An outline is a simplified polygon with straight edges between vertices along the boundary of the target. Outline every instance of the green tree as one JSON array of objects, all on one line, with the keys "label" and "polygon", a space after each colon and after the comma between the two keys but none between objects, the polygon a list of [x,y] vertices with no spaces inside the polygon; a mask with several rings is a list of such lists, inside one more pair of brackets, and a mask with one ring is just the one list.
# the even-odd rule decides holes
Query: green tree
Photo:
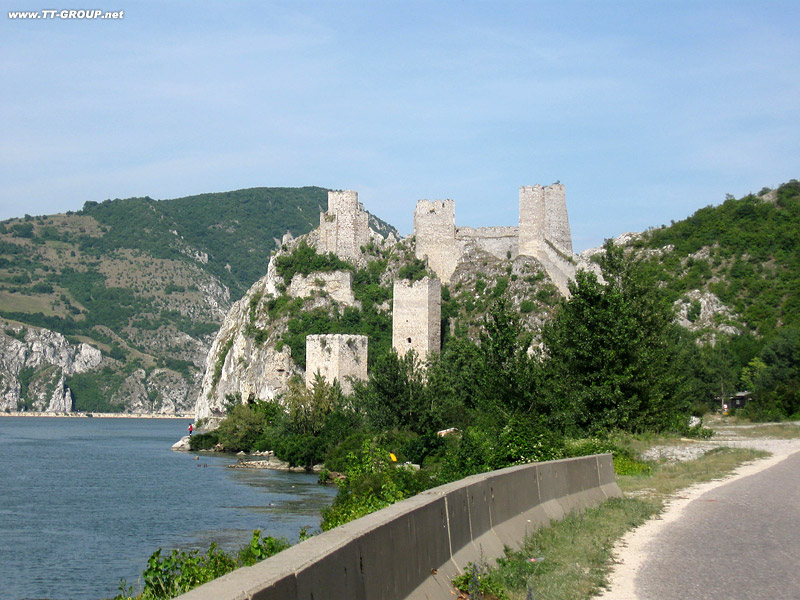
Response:
[{"label": "green tree", "polygon": [[800,330],[793,328],[787,328],[780,331],[771,341],[766,344],[759,358],[754,359],[743,373],[743,381],[750,384],[753,396],[744,409],[744,414],[755,420],[776,420],[800,414]]},{"label": "green tree", "polygon": [[580,272],[570,286],[571,298],[563,302],[553,322],[544,328],[543,336],[548,356],[547,367],[550,399],[554,410],[554,423],[567,430],[574,428],[581,432],[618,428],[634,431],[678,428],[688,411],[686,376],[680,351],[680,334],[673,320],[672,307],[656,287],[646,285],[639,263],[627,258],[622,249],[608,241],[599,262],[606,283],[600,283],[594,273]]},{"label": "green tree", "polygon": [[369,374],[367,383],[357,383],[354,388],[354,394],[359,405],[364,407],[369,422],[377,431],[394,428],[408,430],[418,433],[425,433],[441,424],[431,419],[432,414],[426,391],[424,371],[417,355],[412,350],[401,357],[393,350],[375,362]]}]

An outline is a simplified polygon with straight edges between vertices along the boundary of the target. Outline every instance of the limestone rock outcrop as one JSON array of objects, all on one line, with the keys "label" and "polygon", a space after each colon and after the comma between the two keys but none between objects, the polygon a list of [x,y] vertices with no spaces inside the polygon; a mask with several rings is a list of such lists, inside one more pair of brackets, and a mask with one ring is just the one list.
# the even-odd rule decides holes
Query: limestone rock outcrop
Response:
[{"label": "limestone rock outcrop", "polygon": [[250,325],[266,328],[268,324],[256,320],[251,324],[251,306],[257,306],[262,299],[273,297],[277,292],[278,285],[284,285],[275,268],[273,257],[267,270],[267,274],[255,283],[242,298],[232,306],[215,338],[208,355],[200,392],[195,403],[195,419],[219,418],[224,414],[226,403],[254,398],[265,400],[274,398],[286,385],[290,377],[300,371],[292,361],[288,345],[276,350],[276,343],[260,342],[246,333]]},{"label": "limestone rock outcrop", "polygon": [[85,343],[77,344],[70,343],[63,335],[44,329],[17,326],[6,328],[0,335],[0,411],[15,411],[23,407],[41,411],[68,412],[72,409],[72,393],[66,388],[64,376],[86,372],[97,367],[102,361],[101,351]]}]

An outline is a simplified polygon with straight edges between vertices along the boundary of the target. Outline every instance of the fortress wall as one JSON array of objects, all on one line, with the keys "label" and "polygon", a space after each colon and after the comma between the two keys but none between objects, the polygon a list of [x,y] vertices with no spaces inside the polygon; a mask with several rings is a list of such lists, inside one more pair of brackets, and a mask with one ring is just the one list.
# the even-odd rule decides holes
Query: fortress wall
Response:
[{"label": "fortress wall", "polygon": [[427,258],[428,265],[442,281],[448,283],[455,269],[458,258],[455,236],[455,209],[453,199],[432,201],[428,200],[418,200],[414,213],[414,233],[416,241],[416,257],[423,260]]},{"label": "fortress wall", "polygon": [[544,246],[546,247],[535,256],[542,264],[553,283],[558,289],[562,295],[568,298],[570,294],[568,286],[570,281],[574,280],[577,269],[575,264],[566,259],[547,245]]},{"label": "fortress wall", "polygon": [[509,258],[514,259],[518,255],[519,247],[519,229],[515,227],[485,227],[481,228],[457,227],[455,233],[457,245],[461,248],[457,255],[463,254],[463,248],[468,243],[473,243],[483,250],[502,260]]},{"label": "fortress wall", "polygon": [[302,298],[314,296],[317,292],[325,292],[334,300],[347,306],[352,306],[356,303],[352,288],[353,274],[349,271],[334,271],[332,272],[313,272],[306,277],[298,273],[294,275],[287,289],[287,294],[292,297],[298,297]]},{"label": "fortress wall", "polygon": [[394,284],[392,346],[401,357],[413,349],[421,360],[425,360],[429,354],[440,352],[441,328],[441,281],[426,277],[414,283],[398,279]]},{"label": "fortress wall", "polygon": [[338,380],[344,393],[348,394],[352,392],[352,385],[350,378],[362,380],[367,380],[368,337],[361,335],[337,334],[327,334],[323,335],[310,335],[306,337],[306,385],[311,389],[317,372],[330,384]]}]

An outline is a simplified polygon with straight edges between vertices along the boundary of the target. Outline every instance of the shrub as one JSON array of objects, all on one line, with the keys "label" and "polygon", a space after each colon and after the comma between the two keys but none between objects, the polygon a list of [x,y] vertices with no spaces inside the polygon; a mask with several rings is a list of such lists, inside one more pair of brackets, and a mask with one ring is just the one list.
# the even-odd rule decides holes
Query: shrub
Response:
[{"label": "shrub", "polygon": [[219,441],[219,434],[215,431],[205,433],[201,433],[190,436],[189,445],[191,451],[206,450],[210,450],[214,448]]}]

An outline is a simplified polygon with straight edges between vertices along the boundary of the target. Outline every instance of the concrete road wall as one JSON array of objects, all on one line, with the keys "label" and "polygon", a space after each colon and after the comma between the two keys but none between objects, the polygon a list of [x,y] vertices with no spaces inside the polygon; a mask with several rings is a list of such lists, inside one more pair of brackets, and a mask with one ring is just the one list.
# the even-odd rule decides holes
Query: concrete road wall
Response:
[{"label": "concrete road wall", "polygon": [[611,454],[603,454],[513,467],[474,476],[430,490],[300,543],[254,566],[240,569],[180,596],[180,600],[325,600],[389,600],[451,598],[451,579],[462,572],[468,562],[490,561],[503,555],[504,546],[517,548],[527,534],[570,512],[598,504],[607,498],[622,495],[615,479]]}]

